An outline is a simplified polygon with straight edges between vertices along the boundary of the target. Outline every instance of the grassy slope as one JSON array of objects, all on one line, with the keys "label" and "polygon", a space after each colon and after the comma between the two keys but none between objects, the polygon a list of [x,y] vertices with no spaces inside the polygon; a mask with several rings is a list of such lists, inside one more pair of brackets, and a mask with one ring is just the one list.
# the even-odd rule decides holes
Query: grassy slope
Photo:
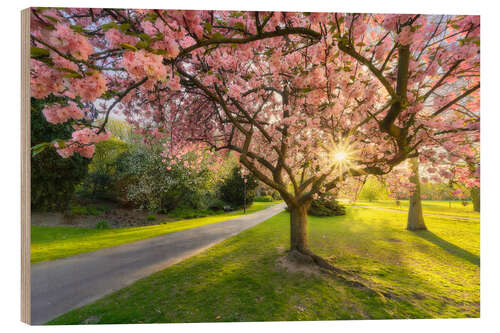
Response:
[{"label": "grassy slope", "polygon": [[[461,201],[451,201],[451,208],[449,208],[449,201],[439,201],[423,200],[422,205],[424,213],[445,215],[460,216],[475,218],[480,218],[480,213],[473,211],[472,204],[470,201],[467,206],[463,206]],[[352,204],[357,205],[361,205],[372,206],[408,211],[408,200],[400,200],[401,203],[400,207],[397,207],[394,200],[379,200],[371,202],[365,201],[357,201]]]},{"label": "grassy slope", "polygon": [[[31,226],[31,264],[39,263],[39,262],[61,258],[140,240],[169,233],[188,229],[200,226],[219,222],[238,217],[243,216],[243,211],[239,210],[233,212],[193,219],[170,222],[153,226],[113,229],[102,230],[97,229],[66,227],[57,227]],[[247,210],[247,214],[255,212],[269,207],[277,203],[261,202],[256,202]]]},{"label": "grassy slope", "polygon": [[100,323],[251,321],[360,319],[375,318],[412,318],[479,317],[479,222],[426,217],[427,224],[432,232],[411,233],[405,230],[406,215],[349,207],[347,216],[330,218],[310,218],[309,228],[311,248],[336,263],[340,267],[354,271],[371,282],[377,289],[391,292],[397,296],[390,299],[349,286],[337,279],[319,276],[306,276],[301,273],[288,273],[276,267],[276,262],[289,242],[289,215],[284,212],[194,257],[154,274],[92,304],[70,312],[49,323],[54,324],[79,324],[90,318]]}]

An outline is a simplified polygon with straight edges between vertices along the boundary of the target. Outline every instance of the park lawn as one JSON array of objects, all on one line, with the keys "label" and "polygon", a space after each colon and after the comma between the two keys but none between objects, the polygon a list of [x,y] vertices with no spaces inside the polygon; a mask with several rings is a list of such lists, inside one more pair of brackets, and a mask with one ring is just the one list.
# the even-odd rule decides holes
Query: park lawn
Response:
[{"label": "park lawn", "polygon": [[[472,203],[468,202],[467,206],[463,206],[461,201],[451,201],[451,208],[449,207],[450,201],[446,201],[422,200],[423,213],[446,215],[467,217],[474,218],[480,218],[480,213],[473,211]],[[409,200],[400,200],[400,206],[397,207],[394,200],[381,200],[367,201],[359,200],[351,204],[356,205],[360,205],[394,209],[405,211],[408,211]]]},{"label": "park lawn", "polygon": [[[35,226],[31,226],[31,263],[34,264],[45,261],[61,258],[136,241],[161,235],[224,221],[243,216],[243,210],[234,211],[206,217],[176,221],[150,226],[126,228],[108,229],[98,229],[67,227]],[[247,214],[253,213],[270,207],[278,203],[276,202],[255,202],[247,210]]]},{"label": "park lawn", "polygon": [[449,218],[425,218],[431,232],[410,232],[405,230],[407,216],[386,211],[349,207],[347,216],[309,219],[309,239],[312,250],[330,260],[339,267],[351,271],[368,281],[370,287],[393,296],[389,297],[348,285],[342,280],[323,274],[309,275],[299,272],[288,272],[277,266],[276,261],[284,255],[289,243],[289,214],[284,212],[189,259],[156,273],[93,303],[67,313],[47,324],[126,323],[316,320],[355,319],[480,317],[480,270],[479,221],[467,221]]}]

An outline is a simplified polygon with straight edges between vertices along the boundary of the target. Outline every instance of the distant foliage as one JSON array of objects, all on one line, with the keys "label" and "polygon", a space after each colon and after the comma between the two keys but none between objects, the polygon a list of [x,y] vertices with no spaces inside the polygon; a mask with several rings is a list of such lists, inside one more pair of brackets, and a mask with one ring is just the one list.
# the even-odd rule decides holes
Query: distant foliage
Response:
[{"label": "distant foliage", "polygon": [[375,177],[371,176],[367,178],[367,179],[362,188],[358,198],[362,200],[374,201],[375,200],[385,200],[389,198],[387,189],[385,185]]},{"label": "distant foliage", "polygon": [[446,182],[421,182],[421,193],[423,199],[432,200],[458,200],[463,199],[467,200],[470,199],[470,195],[467,191],[463,191],[464,195],[465,196],[459,197],[455,195],[456,190],[461,188],[459,184],[450,184]]},{"label": "distant foliage", "polygon": [[[90,160],[77,154],[67,158],[62,158],[51,145],[39,153],[31,158],[31,206],[32,210],[41,211],[63,211],[67,209],[74,193],[76,185],[82,181],[86,176]],[[64,139],[70,137],[73,130],[69,123],[59,124],[51,124],[46,121],[41,111],[46,104],[62,99],[50,96],[42,100],[33,98],[31,100],[32,109],[31,112],[31,146],[57,139]]]},{"label": "distant foliage", "polygon": [[275,190],[271,192],[271,196],[273,199],[274,200],[281,200],[282,198],[281,199],[281,194],[277,191]]},{"label": "distant foliage", "polygon": [[92,199],[104,199],[116,201],[119,194],[119,189],[115,185],[118,179],[116,172],[117,165],[116,160],[120,155],[129,149],[130,145],[117,138],[111,138],[111,139],[97,143],[94,156],[89,166],[89,172],[88,176],[79,188],[79,194]]},{"label": "distant foliage", "polygon": [[[241,172],[241,167],[234,167],[232,171],[230,176],[225,179],[219,189],[220,199],[229,203],[234,208],[243,206],[245,200],[244,191],[245,187]],[[246,189],[246,200],[247,206],[253,202],[256,195],[256,189],[258,185],[256,178],[252,174],[246,176],[247,180]]]},{"label": "distant foliage", "polygon": [[255,202],[272,202],[273,200],[273,198],[269,195],[265,195],[267,196],[256,196],[254,199]]},{"label": "distant foliage", "polygon": [[101,221],[97,223],[96,224],[95,228],[98,229],[109,229],[110,227],[110,225],[108,221],[102,220],[104,221]]}]

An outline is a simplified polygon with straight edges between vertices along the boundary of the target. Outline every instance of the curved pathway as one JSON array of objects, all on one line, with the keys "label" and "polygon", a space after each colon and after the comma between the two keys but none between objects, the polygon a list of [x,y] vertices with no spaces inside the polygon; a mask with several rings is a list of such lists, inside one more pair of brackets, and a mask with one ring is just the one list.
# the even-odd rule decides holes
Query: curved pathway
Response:
[{"label": "curved pathway", "polygon": [[[457,216],[441,214],[425,213],[423,213],[423,215],[428,216],[445,218],[460,219],[476,221],[480,221],[480,218],[461,216]],[[355,205],[351,205],[351,207],[366,208],[372,209],[376,209],[388,211],[404,213],[408,213],[408,211],[406,210],[395,209],[380,207],[375,206]]]},{"label": "curved pathway", "polygon": [[183,260],[262,222],[279,213],[285,208],[286,204],[282,203],[261,211],[238,218],[143,240],[118,246],[42,263],[31,266],[31,324],[37,325],[42,324],[73,309],[87,304],[131,284],[135,281]]}]

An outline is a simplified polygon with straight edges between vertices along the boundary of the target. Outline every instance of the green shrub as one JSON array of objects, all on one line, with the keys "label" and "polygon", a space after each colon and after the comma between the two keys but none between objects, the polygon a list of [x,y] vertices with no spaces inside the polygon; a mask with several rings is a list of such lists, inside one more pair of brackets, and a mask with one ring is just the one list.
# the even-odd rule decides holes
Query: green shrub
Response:
[{"label": "green shrub", "polygon": [[178,207],[170,212],[168,214],[169,217],[180,219],[187,219],[204,217],[212,215],[215,213],[213,210],[207,209],[196,209],[189,207],[183,206],[185,207]]},{"label": "green shrub", "polygon": [[272,199],[275,200],[281,200],[282,198],[281,199],[281,194],[277,191],[276,190],[272,192],[271,195]]},{"label": "green shrub", "polygon": [[334,198],[326,196],[321,196],[318,198],[313,200],[308,211],[308,214],[314,216],[334,216],[345,215],[345,207],[340,205]]},{"label": "green shrub", "polygon": [[71,205],[70,208],[70,213],[73,215],[85,215],[102,216],[104,212],[110,209],[109,207],[101,206],[91,206],[93,205],[87,206],[75,205]]},{"label": "green shrub", "polygon": [[155,215],[148,215],[147,218],[148,221],[155,221],[157,218],[157,216]]},{"label": "green shrub", "polygon": [[256,196],[254,199],[255,202],[272,202],[273,200],[273,198],[269,195],[265,195],[267,196]]},{"label": "green shrub", "polygon": [[224,207],[229,205],[228,204],[228,203],[224,201],[219,199],[216,199],[209,203],[208,208],[209,209],[215,211],[219,211],[224,210]]},{"label": "green shrub", "polygon": [[[122,187],[120,196],[125,198],[136,206],[154,213],[162,213],[169,212],[180,206],[187,206],[198,209],[205,209],[210,198],[215,196],[214,184],[217,176],[208,167],[210,159],[208,155],[202,162],[202,166],[200,170],[185,167],[183,163],[176,163],[172,166],[162,161],[166,158],[161,155],[162,150],[158,147],[149,147],[137,145],[120,155],[117,159],[116,175],[117,183]],[[188,161],[194,160],[196,156],[188,154],[184,159]]]},{"label": "green shrub", "polygon": [[87,208],[83,206],[77,205],[71,205],[70,208],[70,213],[73,215],[87,215]]},{"label": "green shrub", "polygon": [[109,229],[110,227],[110,225],[108,221],[102,220],[104,221],[100,221],[96,224],[95,228],[98,229]]}]

